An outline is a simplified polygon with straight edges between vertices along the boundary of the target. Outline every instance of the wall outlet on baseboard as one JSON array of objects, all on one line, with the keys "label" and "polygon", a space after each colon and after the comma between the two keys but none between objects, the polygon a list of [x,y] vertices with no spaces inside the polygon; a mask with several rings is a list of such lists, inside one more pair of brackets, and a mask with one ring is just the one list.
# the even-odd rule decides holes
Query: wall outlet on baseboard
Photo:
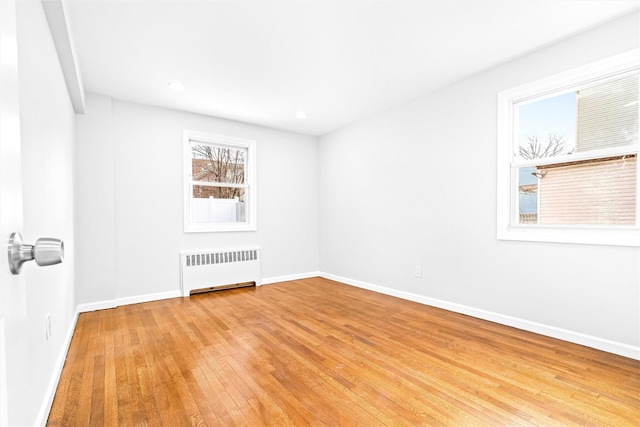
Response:
[{"label": "wall outlet on baseboard", "polygon": [[418,278],[422,277],[422,267],[416,265],[414,271],[414,276]]}]

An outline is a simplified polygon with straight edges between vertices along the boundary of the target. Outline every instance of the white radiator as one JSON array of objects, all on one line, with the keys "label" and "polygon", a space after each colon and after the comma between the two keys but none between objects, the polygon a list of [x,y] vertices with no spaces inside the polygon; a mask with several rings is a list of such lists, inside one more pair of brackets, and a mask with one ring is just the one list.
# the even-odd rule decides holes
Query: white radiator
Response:
[{"label": "white radiator", "polygon": [[191,293],[255,285],[260,286],[261,280],[259,248],[245,248],[247,249],[216,250],[180,251],[181,275],[182,296],[189,296]]}]

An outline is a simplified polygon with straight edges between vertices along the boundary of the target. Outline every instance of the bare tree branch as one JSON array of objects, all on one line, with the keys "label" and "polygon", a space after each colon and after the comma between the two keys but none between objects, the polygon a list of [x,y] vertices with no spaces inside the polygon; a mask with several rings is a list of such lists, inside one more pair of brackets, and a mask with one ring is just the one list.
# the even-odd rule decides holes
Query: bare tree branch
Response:
[{"label": "bare tree branch", "polygon": [[[245,152],[239,149],[218,147],[207,145],[192,145],[192,155],[194,159],[200,159],[207,160],[203,172],[207,172],[207,181],[232,184],[241,184],[245,182]],[[241,198],[244,193],[244,189],[231,187],[214,187],[206,186],[206,196],[210,195],[217,198],[231,199],[237,197]]]},{"label": "bare tree branch", "polygon": [[519,153],[522,158],[526,160],[564,155],[573,153],[573,148],[567,147],[567,139],[565,136],[554,133],[550,133],[545,142],[538,134],[534,133],[527,137],[528,141],[526,144],[519,147]]}]

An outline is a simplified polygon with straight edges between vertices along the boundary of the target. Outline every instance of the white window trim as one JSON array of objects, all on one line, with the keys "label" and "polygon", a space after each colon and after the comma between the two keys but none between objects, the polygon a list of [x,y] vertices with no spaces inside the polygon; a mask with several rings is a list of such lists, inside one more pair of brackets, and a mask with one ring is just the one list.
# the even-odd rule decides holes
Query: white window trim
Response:
[{"label": "white window trim", "polygon": [[[507,90],[498,93],[497,101],[498,115],[497,144],[497,240],[504,240],[567,243],[630,246],[640,247],[640,226],[551,226],[516,224],[515,217],[515,192],[516,178],[512,170],[511,165],[515,150],[513,142],[515,137],[514,105],[530,99],[543,97],[547,94],[555,96],[563,91],[575,90],[577,86],[588,84],[607,77],[636,71],[640,69],[640,49],[635,49],[618,55]],[[639,144],[622,148],[626,152],[639,152]],[[636,199],[636,216],[640,215],[640,197]],[[637,173],[637,191],[640,192],[640,173]]]},{"label": "white window trim", "polygon": [[[245,231],[257,231],[257,145],[255,140],[246,139],[213,134],[190,130],[183,130],[183,164],[184,222],[184,232],[222,232]],[[191,223],[191,185],[192,181],[191,148],[191,141],[197,141],[208,143],[246,148],[248,152],[247,157],[247,165],[245,171],[245,181],[248,189],[246,199],[247,206],[246,211],[246,222],[238,223]]]}]

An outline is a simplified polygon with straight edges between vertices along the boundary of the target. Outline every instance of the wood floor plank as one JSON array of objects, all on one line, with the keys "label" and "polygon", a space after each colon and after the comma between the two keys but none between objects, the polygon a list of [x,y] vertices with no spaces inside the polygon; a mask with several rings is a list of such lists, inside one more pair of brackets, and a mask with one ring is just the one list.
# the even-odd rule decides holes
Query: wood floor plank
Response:
[{"label": "wood floor plank", "polygon": [[413,425],[436,426],[640,426],[640,361],[634,360],[439,309],[318,278],[313,278],[253,288],[234,289],[80,314],[47,424],[51,426],[147,425],[152,426],[290,426],[321,425],[340,426]]}]

